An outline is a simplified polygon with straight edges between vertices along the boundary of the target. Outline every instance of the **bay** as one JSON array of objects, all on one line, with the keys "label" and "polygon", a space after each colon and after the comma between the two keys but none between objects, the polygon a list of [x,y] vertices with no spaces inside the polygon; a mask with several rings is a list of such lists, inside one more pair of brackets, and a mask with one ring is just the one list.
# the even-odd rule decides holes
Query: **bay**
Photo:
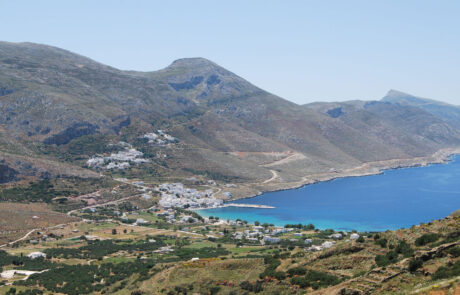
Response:
[{"label": "bay", "polygon": [[445,217],[460,208],[460,156],[452,156],[450,163],[444,164],[435,164],[422,167],[415,167],[385,171],[378,175],[342,178],[305,186],[301,188],[265,193],[256,197],[235,201],[235,203],[241,203],[274,206],[274,209],[229,207],[201,210],[197,212],[204,216],[216,216],[222,219],[234,220],[239,219],[246,220],[250,222],[270,223],[280,226],[287,224],[313,224],[320,229],[331,228],[337,230],[379,231],[399,229]]}]

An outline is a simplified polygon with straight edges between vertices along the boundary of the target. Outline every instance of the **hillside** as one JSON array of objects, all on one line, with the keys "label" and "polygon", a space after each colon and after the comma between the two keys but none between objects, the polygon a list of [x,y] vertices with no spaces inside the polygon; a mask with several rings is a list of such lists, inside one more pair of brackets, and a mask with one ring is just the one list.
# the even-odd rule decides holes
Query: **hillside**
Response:
[{"label": "hillside", "polygon": [[387,102],[418,107],[453,124],[460,124],[460,106],[451,105],[449,104],[431,99],[417,97],[409,94],[394,90],[390,90],[387,94],[382,100]]},{"label": "hillside", "polygon": [[[0,212],[0,219],[22,214],[28,217],[27,234],[7,244],[0,245],[0,294],[169,294],[173,295],[194,294],[333,294],[341,295],[402,294],[444,295],[455,294],[460,290],[460,218],[454,215],[406,229],[377,233],[359,232],[347,233],[330,230],[315,230],[313,225],[290,225],[282,229],[268,224],[256,226],[243,221],[231,222],[195,218],[193,212],[182,210],[174,213],[193,220],[181,225],[168,223],[164,212],[136,208],[121,202],[79,211],[72,217],[54,212],[41,205],[10,204]],[[264,238],[267,232],[274,236],[270,239]],[[112,214],[121,211],[125,218]],[[39,231],[33,229],[38,225],[42,226]]]},{"label": "hillside", "polygon": [[122,71],[65,50],[40,44],[0,42],[0,293],[5,294],[216,294],[338,294],[343,295],[376,294],[451,294],[459,291],[459,214],[409,228],[378,233],[319,230],[313,224],[278,227],[272,224],[205,217],[190,209],[220,206],[224,201],[341,177],[374,174],[381,170],[446,161],[452,153],[460,153],[460,113],[458,107],[393,91],[379,101],[324,102],[298,105],[263,90],[211,61],[201,58],[178,59],[164,69],[148,72]]},{"label": "hillside", "polygon": [[[460,132],[454,115],[455,107],[448,106],[452,112],[434,111],[425,104],[403,103],[388,96],[381,101],[356,101],[340,103],[319,103],[300,106],[262,90],[229,71],[204,58],[188,58],[175,61],[165,69],[149,72],[122,71],[59,48],[29,43],[14,43],[0,42],[0,124],[1,182],[60,176],[96,177],[96,173],[142,178],[154,175],[158,178],[200,176],[229,183],[256,184],[250,192],[299,185],[316,176],[333,173],[346,174],[347,170],[368,163],[398,159],[404,160],[429,156],[440,150],[460,146]],[[116,147],[120,140],[143,152],[147,163],[136,165],[126,169],[96,169],[87,166],[87,160],[96,155],[106,155],[124,148]],[[156,130],[163,130],[175,138],[177,142],[164,144],[149,143],[141,137]]]}]

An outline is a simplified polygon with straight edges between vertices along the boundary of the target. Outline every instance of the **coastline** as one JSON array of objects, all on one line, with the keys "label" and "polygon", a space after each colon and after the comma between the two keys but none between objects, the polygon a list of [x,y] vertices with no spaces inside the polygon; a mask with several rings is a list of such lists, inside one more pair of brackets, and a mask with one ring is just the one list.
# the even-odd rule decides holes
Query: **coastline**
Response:
[{"label": "coastline", "polygon": [[[295,182],[279,183],[271,188],[267,185],[263,183],[258,183],[250,184],[261,188],[258,192],[239,197],[232,198],[226,202],[232,202],[238,200],[242,200],[256,197],[266,193],[295,189],[299,189],[305,186],[322,182],[332,181],[333,180],[342,178],[368,176],[383,174],[385,171],[418,167],[424,167],[435,164],[446,164],[451,161],[451,157],[458,155],[460,155],[460,147],[455,148],[449,148],[441,149],[429,156],[404,159],[394,159],[363,163],[362,165],[351,168],[338,172],[330,172],[318,174],[313,174],[302,178],[302,180]],[[224,203],[225,205],[230,203]]]},{"label": "coastline", "polygon": [[272,209],[277,208],[273,206],[254,204],[234,203],[224,203],[223,205],[214,207],[201,208],[197,208],[191,209],[195,211],[202,210],[214,209],[221,208],[231,207],[248,208],[267,209]]},{"label": "coastline", "polygon": [[[225,203],[217,208],[233,207],[260,208],[263,206],[271,207],[270,206],[257,204],[245,204],[244,201],[240,203],[227,203],[256,197],[266,193],[280,191],[299,189],[311,184],[330,181],[342,178],[368,176],[384,174],[387,171],[412,168],[423,167],[440,164],[447,164],[454,160],[456,156],[460,156],[460,148],[453,148],[449,149],[442,149],[431,155],[426,157],[420,157],[408,159],[397,159],[365,163],[359,166],[339,172],[313,175],[309,178],[303,177],[302,182],[286,183],[281,187],[274,187],[266,186],[264,190],[261,190],[257,193],[231,199],[225,201]],[[207,209],[217,209],[215,208],[197,208],[197,212],[202,210],[204,215],[198,212],[203,217],[207,216],[204,211]],[[357,229],[352,226],[340,230],[346,230]],[[392,230],[407,228],[405,227],[393,228]],[[442,218],[446,218],[451,215],[448,214]],[[455,208],[456,212],[460,210],[459,208]],[[241,187],[237,187],[235,189],[241,189]],[[285,225],[280,224],[281,227]]]},{"label": "coastline", "polygon": [[272,209],[276,208],[273,206],[263,205],[253,204],[235,203],[227,203],[220,206],[219,207],[219,208],[230,207],[235,207],[250,208],[267,209]]}]

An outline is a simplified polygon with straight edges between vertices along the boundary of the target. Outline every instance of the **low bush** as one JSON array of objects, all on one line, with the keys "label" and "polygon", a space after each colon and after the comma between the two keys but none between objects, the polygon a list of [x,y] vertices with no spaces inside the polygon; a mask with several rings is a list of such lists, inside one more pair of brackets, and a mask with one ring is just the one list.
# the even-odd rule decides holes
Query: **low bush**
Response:
[{"label": "low bush", "polygon": [[378,255],[375,257],[375,261],[377,265],[377,266],[382,267],[397,262],[398,258],[398,254],[396,251],[392,250],[391,252],[390,250],[387,254],[383,255]]},{"label": "low bush", "polygon": [[385,238],[380,238],[376,240],[375,239],[375,243],[383,248],[386,248],[388,243],[388,240]]},{"label": "low bush", "polygon": [[291,283],[298,286],[302,288],[312,287],[313,289],[317,289],[337,284],[341,282],[340,278],[329,274],[317,271],[310,270],[305,276],[299,277],[294,277],[291,279]]},{"label": "low bush", "polygon": [[415,245],[419,246],[423,246],[436,241],[439,239],[439,235],[434,233],[426,233],[428,234],[424,234],[415,240]]},{"label": "low bush", "polygon": [[422,267],[423,263],[423,261],[421,259],[417,258],[413,259],[412,258],[409,262],[409,267],[408,267],[410,272],[414,272],[421,267]]},{"label": "low bush", "polygon": [[457,247],[454,247],[449,250],[449,254],[453,256],[455,258],[459,257],[460,255],[460,246],[455,246]]},{"label": "low bush", "polygon": [[436,271],[432,276],[432,279],[435,280],[448,278],[460,275],[460,260],[459,260],[451,266],[443,266],[439,267]]},{"label": "low bush", "polygon": [[290,275],[288,276],[305,275],[307,271],[306,268],[299,266],[297,267],[295,267],[288,270],[287,273]]}]

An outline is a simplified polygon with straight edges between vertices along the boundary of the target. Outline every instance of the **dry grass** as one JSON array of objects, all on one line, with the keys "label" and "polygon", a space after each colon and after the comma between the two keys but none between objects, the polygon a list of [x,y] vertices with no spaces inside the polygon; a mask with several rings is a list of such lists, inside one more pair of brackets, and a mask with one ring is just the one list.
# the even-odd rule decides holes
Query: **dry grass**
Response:
[{"label": "dry grass", "polygon": [[40,203],[22,204],[24,203],[1,203],[0,208],[0,242],[8,242],[23,235],[27,231],[33,229],[45,228],[78,220],[65,214],[52,211],[50,207],[46,204]]},{"label": "dry grass", "polygon": [[264,267],[262,259],[231,259],[227,260],[211,259],[205,259],[195,262],[185,262],[178,264],[159,273],[142,284],[141,290],[157,292],[164,288],[167,289],[172,286],[181,285],[194,285],[199,288],[204,282],[222,282],[226,281],[238,286],[241,281],[247,280],[252,281],[257,280],[259,273],[263,271]]}]

